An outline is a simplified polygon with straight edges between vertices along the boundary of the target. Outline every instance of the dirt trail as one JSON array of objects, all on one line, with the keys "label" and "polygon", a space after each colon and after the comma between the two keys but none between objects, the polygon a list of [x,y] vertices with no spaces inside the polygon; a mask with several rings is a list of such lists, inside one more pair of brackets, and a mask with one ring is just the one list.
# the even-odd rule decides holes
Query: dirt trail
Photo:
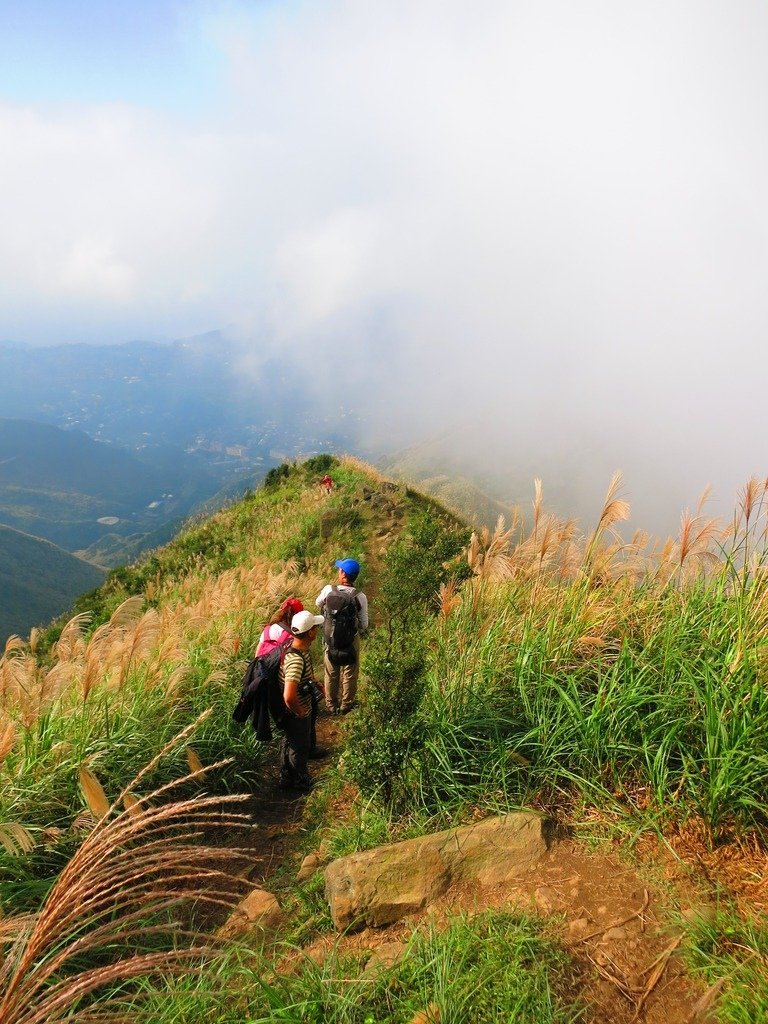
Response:
[{"label": "dirt trail", "polygon": [[[326,935],[316,940],[305,952],[321,961],[333,947],[348,952],[368,951],[386,957],[406,943],[414,928],[432,919],[439,924],[458,912],[473,913],[488,909],[525,910],[547,919],[549,929],[572,955],[578,967],[579,995],[591,1005],[584,1021],[590,1024],[630,1024],[636,1020],[656,1024],[687,1024],[707,1018],[696,1016],[696,1005],[704,991],[688,977],[679,958],[680,931],[667,925],[663,908],[667,898],[632,868],[608,852],[592,852],[575,840],[556,841],[542,862],[513,884],[494,888],[464,887],[452,889],[426,911],[388,927],[346,936]],[[264,787],[248,807],[257,827],[248,837],[252,866],[248,873],[250,881],[269,889],[271,877],[289,862],[295,863],[306,798],[277,790],[277,743],[266,766]],[[343,741],[344,720],[323,714],[318,720],[318,742],[332,752],[328,758],[311,763],[316,778],[333,769]]]},{"label": "dirt trail", "polygon": [[[279,741],[275,740],[271,745],[264,766],[263,788],[248,803],[247,810],[256,826],[239,845],[247,845],[251,861],[248,879],[269,889],[269,878],[295,855],[299,833],[303,820],[306,798],[295,792],[278,790],[277,786],[279,755]],[[315,780],[320,779],[325,772],[333,771],[343,739],[344,720],[321,712],[317,722],[317,744],[330,752],[327,758],[310,762],[310,770]]]}]

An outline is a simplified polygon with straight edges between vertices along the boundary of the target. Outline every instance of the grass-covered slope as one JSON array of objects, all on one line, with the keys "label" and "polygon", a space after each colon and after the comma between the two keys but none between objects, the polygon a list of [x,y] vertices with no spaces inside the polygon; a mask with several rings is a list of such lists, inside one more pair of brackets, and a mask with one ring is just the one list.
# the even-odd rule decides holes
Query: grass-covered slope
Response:
[{"label": "grass-covered slope", "polygon": [[[596,529],[581,535],[573,522],[562,522],[537,509],[532,527],[476,536],[469,553],[471,577],[461,590],[443,591],[440,615],[425,620],[416,643],[407,621],[393,632],[404,637],[398,659],[385,658],[386,670],[404,693],[399,705],[379,700],[380,687],[372,688],[364,714],[358,719],[350,757],[362,789],[402,810],[418,808],[433,814],[472,804],[501,807],[534,802],[553,811],[582,802],[679,821],[698,814],[713,838],[749,832],[766,839],[768,758],[768,585],[766,535],[766,483],[752,482],[742,499],[740,513],[728,529],[699,515],[685,517],[678,541],[657,550],[643,538],[625,545],[611,535],[612,526],[629,512],[613,488]],[[379,784],[365,733],[385,738],[378,754],[387,784]],[[390,759],[400,770],[387,776]]]},{"label": "grass-covered slope", "polygon": [[[182,534],[139,564],[111,572],[104,585],[79,603],[83,617],[50,629],[33,651],[19,643],[0,662],[0,897],[5,914],[35,909],[93,820],[95,784],[111,801],[151,758],[159,758],[135,787],[137,797],[197,766],[233,758],[207,785],[229,790],[262,788],[270,782],[251,733],[233,727],[230,716],[243,666],[264,623],[286,595],[294,593],[310,605],[341,554],[360,559],[375,626],[365,644],[360,708],[349,723],[347,748],[335,777],[346,783],[344,803],[353,820],[334,848],[348,850],[522,805],[532,805],[575,824],[595,816],[664,832],[695,818],[710,845],[765,849],[768,710],[765,669],[768,650],[766,524],[768,484],[749,484],[730,532],[700,515],[686,517],[677,541],[660,550],[638,538],[627,546],[611,533],[629,511],[613,486],[595,528],[584,530],[546,514],[537,500],[531,525],[474,535],[435,501],[377,478],[368,467],[323,457],[270,471],[262,489]],[[222,967],[222,974],[157,996],[156,1019],[180,1024],[216,1013],[217,1020],[411,1020],[451,961],[439,941],[429,941],[384,991],[364,1004],[351,1000],[345,964],[306,969],[306,985],[271,974],[266,987],[264,961]],[[714,981],[723,949],[745,979],[751,1017],[734,995],[731,1020],[759,1019],[768,1007],[764,972],[765,930],[759,923],[739,931],[738,950],[715,921],[695,948]],[[310,893],[300,891],[293,903],[305,934],[326,920]],[[191,738],[158,757],[172,736],[210,710]],[[323,495],[316,483],[329,465],[336,485],[332,496]],[[503,921],[491,942],[510,942],[517,928]],[[460,948],[478,950],[472,926]],[[480,974],[500,967],[471,957]],[[543,1019],[534,993],[529,1020]],[[421,986],[415,1003],[407,986]]]},{"label": "grass-covered slope", "polygon": [[139,460],[126,450],[95,441],[79,430],[61,430],[50,425],[21,420],[0,419],[0,523],[45,538],[71,551],[83,550],[106,534],[131,535],[150,532],[166,522],[186,515],[195,505],[213,495],[219,484],[189,457],[179,453],[174,464],[154,465]]},{"label": "grass-covered slope", "polygon": [[[376,568],[395,536],[427,511],[453,532],[460,528],[449,515],[402,490],[367,501],[363,488],[378,485],[371,472],[350,462],[333,466],[335,493],[326,497],[316,485],[329,457],[321,457],[297,468],[273,473],[266,486],[239,503],[190,528],[137,565],[112,571],[103,586],[78,601],[78,616],[36,637],[34,650],[19,642],[0,662],[0,819],[24,828],[34,847],[25,857],[0,856],[0,876],[9,905],[33,903],[80,837],[76,823],[84,808],[81,786],[82,769],[88,769],[111,797],[178,732],[208,708],[214,711],[195,735],[194,752],[206,765],[230,756],[235,760],[216,784],[232,790],[262,785],[259,748],[250,733],[230,721],[243,668],[265,623],[286,596],[294,593],[311,606],[322,585],[335,577],[334,559],[352,554],[365,566],[364,588],[376,580]],[[186,753],[181,748],[153,772],[147,784],[183,774]]]},{"label": "grass-covered slope", "polygon": [[77,596],[99,584],[106,574],[96,566],[82,560],[46,541],[0,525],[0,647],[12,633],[27,635],[33,626],[44,624],[70,607]]}]

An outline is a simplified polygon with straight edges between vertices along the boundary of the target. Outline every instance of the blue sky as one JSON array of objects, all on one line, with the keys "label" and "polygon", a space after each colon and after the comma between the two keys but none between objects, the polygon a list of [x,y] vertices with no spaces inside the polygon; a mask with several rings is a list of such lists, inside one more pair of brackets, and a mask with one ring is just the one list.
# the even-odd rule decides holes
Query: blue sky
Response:
[{"label": "blue sky", "polygon": [[173,0],[0,0],[0,97],[13,102],[42,104],[123,102],[194,115],[204,113],[222,102],[226,81],[226,62],[217,42],[218,26],[235,26],[255,39],[277,13],[286,18],[295,5],[289,0],[254,0],[238,3]]},{"label": "blue sky", "polygon": [[[763,473],[762,383],[768,373],[766,278],[768,274],[768,7],[743,0],[582,0],[241,0],[58,2],[0,0],[0,339],[31,344],[183,337],[227,326],[243,344],[244,372],[257,369],[269,348],[314,356],[334,331],[365,339],[371,323],[378,324],[375,351],[400,361],[392,374],[402,393],[372,393],[368,411],[383,421],[401,404],[425,431],[458,407],[488,430],[545,440],[579,427],[585,450],[608,437],[618,456],[599,468],[604,480],[617,465],[646,478],[651,471],[690,501],[714,474],[728,493],[751,472]],[[364,389],[377,368],[362,364],[349,369],[354,386]]]}]

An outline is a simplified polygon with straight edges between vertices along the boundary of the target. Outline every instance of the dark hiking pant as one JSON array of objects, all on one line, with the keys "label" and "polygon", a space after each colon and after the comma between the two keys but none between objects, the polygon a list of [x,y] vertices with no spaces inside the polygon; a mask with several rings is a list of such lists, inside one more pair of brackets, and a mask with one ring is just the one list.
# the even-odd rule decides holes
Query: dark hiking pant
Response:
[{"label": "dark hiking pant", "polygon": [[319,705],[319,699],[313,689],[310,718],[310,737],[309,750],[310,752],[314,751],[317,747],[316,725],[317,721]]},{"label": "dark hiking pant", "polygon": [[287,716],[282,720],[284,729],[281,746],[281,762],[280,775],[282,781],[295,782],[305,781],[309,778],[308,765],[308,756],[310,749],[311,725],[311,714],[302,718]]}]

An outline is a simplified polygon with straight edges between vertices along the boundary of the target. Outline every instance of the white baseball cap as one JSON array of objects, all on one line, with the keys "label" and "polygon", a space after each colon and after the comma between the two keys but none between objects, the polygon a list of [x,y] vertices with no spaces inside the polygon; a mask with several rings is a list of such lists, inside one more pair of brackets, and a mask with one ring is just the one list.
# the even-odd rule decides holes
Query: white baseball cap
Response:
[{"label": "white baseball cap", "polygon": [[296,637],[305,634],[313,627],[322,625],[325,618],[321,615],[314,615],[310,612],[305,610],[294,615],[291,621],[291,631]]}]

